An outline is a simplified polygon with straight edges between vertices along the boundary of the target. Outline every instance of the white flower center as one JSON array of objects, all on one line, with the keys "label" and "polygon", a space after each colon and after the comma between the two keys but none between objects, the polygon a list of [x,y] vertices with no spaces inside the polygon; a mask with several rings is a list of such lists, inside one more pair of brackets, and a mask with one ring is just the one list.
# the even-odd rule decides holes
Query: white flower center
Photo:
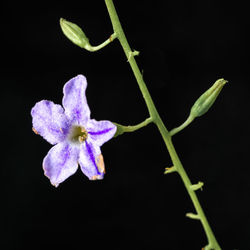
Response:
[{"label": "white flower center", "polygon": [[78,144],[79,143],[84,143],[82,142],[86,141],[87,137],[88,137],[88,133],[84,127],[80,126],[72,126],[72,128],[71,129],[68,137],[70,142]]}]

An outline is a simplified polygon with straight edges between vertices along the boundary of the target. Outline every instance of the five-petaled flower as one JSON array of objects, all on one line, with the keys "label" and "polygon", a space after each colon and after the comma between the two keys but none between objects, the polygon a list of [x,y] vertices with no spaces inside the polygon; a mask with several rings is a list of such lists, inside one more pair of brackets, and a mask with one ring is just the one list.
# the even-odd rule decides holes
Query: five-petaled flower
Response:
[{"label": "five-petaled flower", "polygon": [[63,107],[50,101],[44,100],[39,102],[32,108],[31,113],[33,120],[33,131],[41,136],[54,146],[50,150],[43,161],[43,167],[45,175],[50,179],[51,184],[57,187],[63,181],[76,172],[79,164],[82,171],[90,180],[103,179],[105,171],[104,163],[100,148],[104,143],[112,138],[116,131],[116,126],[109,121],[97,121],[90,118],[90,110],[87,103],[85,92],[87,85],[86,79],[83,75],[79,75],[67,82],[63,89],[64,96],[62,101]]}]

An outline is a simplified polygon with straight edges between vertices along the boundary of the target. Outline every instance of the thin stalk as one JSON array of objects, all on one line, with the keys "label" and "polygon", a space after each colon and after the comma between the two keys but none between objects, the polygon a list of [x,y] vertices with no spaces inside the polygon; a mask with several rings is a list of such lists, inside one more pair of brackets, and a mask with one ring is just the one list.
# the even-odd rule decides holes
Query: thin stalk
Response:
[{"label": "thin stalk", "polygon": [[109,44],[110,43],[117,38],[117,37],[116,33],[113,33],[109,38],[102,43],[96,46],[89,46],[88,49],[90,52],[94,52],[99,50],[103,48]]},{"label": "thin stalk", "polygon": [[209,250],[219,250],[221,249],[211,229],[204,213],[194,190],[191,189],[192,184],[184,169],[180,160],[173,145],[171,136],[164,124],[154,104],[150,94],[143,79],[142,75],[138,67],[133,54],[124,33],[112,0],[105,0],[105,1],[109,14],[112,24],[114,32],[116,33],[130,65],[137,81],[142,94],[153,122],[154,122],[159,130],[162,137],[166,145],[168,150],[174,166],[179,174],[184,184],[191,199],[202,224],[208,240],[208,244],[205,249]]},{"label": "thin stalk", "polygon": [[139,124],[126,126],[114,123],[115,125],[119,126],[119,129],[123,130],[120,132],[124,133],[129,132],[133,132],[146,126],[154,120],[150,117],[151,118],[148,118],[142,122],[140,123]]},{"label": "thin stalk", "polygon": [[194,117],[190,115],[185,122],[178,127],[173,129],[169,132],[171,136],[175,135],[176,134],[182,130],[190,124],[194,119]]},{"label": "thin stalk", "polygon": [[144,82],[143,77],[136,62],[134,58],[134,54],[129,45],[123,30],[120,23],[119,19],[112,1],[108,0],[105,0],[106,5],[109,13],[113,28],[114,31],[117,36],[117,37],[121,44],[126,56],[129,63],[131,67],[136,79],[142,94],[147,106],[150,116],[154,119],[155,119],[158,113],[157,112],[155,106],[147,88],[146,84]]},{"label": "thin stalk", "polygon": [[197,214],[199,218],[204,229],[205,233],[207,237],[209,248],[205,248],[208,250],[221,250],[221,249],[216,239],[210,226],[203,210],[196,194],[194,190],[192,190],[192,184],[179,158],[173,144],[172,139],[164,124],[161,122],[159,122],[156,124],[160,132],[167,147],[174,166],[175,166],[176,170],[179,174],[190,197],[195,208]]}]

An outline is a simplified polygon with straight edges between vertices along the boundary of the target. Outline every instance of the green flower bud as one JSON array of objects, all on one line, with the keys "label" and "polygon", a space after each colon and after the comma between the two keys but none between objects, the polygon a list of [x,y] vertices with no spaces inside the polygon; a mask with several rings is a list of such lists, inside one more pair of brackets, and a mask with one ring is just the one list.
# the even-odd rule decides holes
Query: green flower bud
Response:
[{"label": "green flower bud", "polygon": [[90,46],[89,40],[84,33],[81,28],[77,25],[62,18],[60,18],[60,25],[63,32],[65,36],[75,44],[82,48],[89,50],[91,49],[91,44]]},{"label": "green flower bud", "polygon": [[219,79],[203,94],[199,97],[197,101],[196,101],[191,109],[190,116],[193,118],[201,116],[206,113],[213,104],[218,96],[223,87],[227,82],[227,81],[223,79]]}]

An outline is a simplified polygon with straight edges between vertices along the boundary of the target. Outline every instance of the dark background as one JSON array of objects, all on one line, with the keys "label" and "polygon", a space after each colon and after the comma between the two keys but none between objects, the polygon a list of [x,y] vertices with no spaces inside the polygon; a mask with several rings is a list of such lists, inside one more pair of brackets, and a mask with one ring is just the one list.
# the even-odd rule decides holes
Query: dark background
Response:
[{"label": "dark background", "polygon": [[[10,2],[1,4],[1,89],[0,93],[2,136],[1,191],[1,249],[113,249],[117,250],[128,249],[199,249],[206,244],[206,238],[200,223],[185,217],[185,213],[195,211],[178,174],[163,175],[164,167],[171,167],[171,161],[157,129],[152,125],[133,133],[124,135],[110,141],[102,147],[107,173],[103,181],[91,182],[79,171],[55,189],[44,175],[41,164],[51,145],[32,132],[30,111],[36,102],[45,99],[61,104],[63,84],[78,74],[84,74],[88,80],[87,96],[92,115],[97,120],[106,119],[126,125],[139,123],[149,115],[131,70],[117,40],[96,54],[82,50],[64,37],[59,27],[59,18],[64,17],[82,27],[94,46],[111,36],[112,28],[104,1],[84,1],[80,4],[73,1],[50,3],[29,1],[20,3]],[[141,52],[137,60],[156,105],[168,129],[178,126],[187,118],[190,108],[196,99],[220,77],[229,80],[215,104],[206,115],[196,120],[184,131],[174,137],[174,143],[185,168],[193,183],[204,181],[203,191],[198,191],[198,196],[218,241],[223,249],[250,249],[249,155],[249,111],[250,105],[249,80],[249,64],[250,54],[248,37],[250,29],[247,5],[242,5],[240,1],[121,1],[115,0],[117,10],[131,47]]]}]

